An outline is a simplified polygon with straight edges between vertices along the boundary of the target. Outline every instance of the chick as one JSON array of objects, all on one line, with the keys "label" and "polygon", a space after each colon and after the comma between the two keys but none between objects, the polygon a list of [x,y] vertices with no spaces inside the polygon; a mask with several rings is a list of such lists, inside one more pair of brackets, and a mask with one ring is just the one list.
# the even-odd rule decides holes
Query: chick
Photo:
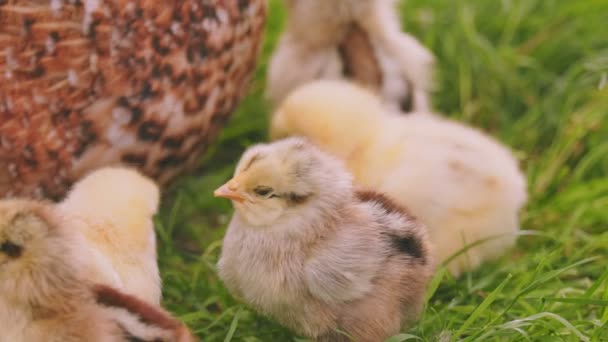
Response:
[{"label": "chick", "polygon": [[409,110],[425,111],[429,108],[428,92],[431,88],[434,57],[416,38],[401,31],[398,16],[395,9],[397,0],[310,0],[306,1],[284,0],[288,11],[286,27],[270,60],[266,93],[267,97],[276,106],[292,91],[299,86],[316,79],[351,79],[369,88],[381,95],[385,103],[393,110]]},{"label": "chick", "polygon": [[82,232],[93,254],[94,265],[91,269],[91,275],[97,282],[110,285],[153,304],[159,304],[161,297],[161,282],[157,263],[156,242],[153,219],[159,205],[159,191],[154,182],[132,169],[107,167],[93,172],[77,182],[66,198],[59,204],[57,209],[68,218],[69,223],[74,229]]},{"label": "chick", "polygon": [[429,229],[430,237],[435,246],[437,261],[444,261],[473,242],[493,238],[471,248],[447,265],[454,275],[475,268],[484,261],[498,257],[514,244],[519,227],[518,212],[527,199],[526,182],[516,160],[508,149],[490,137],[472,128],[434,115],[396,115],[387,111],[376,96],[357,86],[343,81],[319,81],[301,87],[289,96],[275,113],[271,125],[271,136],[276,139],[291,135],[307,137],[326,151],[343,160],[358,184],[388,194],[401,205],[410,209]]},{"label": "chick", "polygon": [[72,230],[49,204],[30,201],[8,200],[0,202],[0,332],[0,342],[23,342],[40,341],[59,342],[118,341],[195,341],[186,327],[163,310],[104,285],[92,285],[86,271],[90,259],[89,250],[79,232]]},{"label": "chick", "polygon": [[234,178],[215,191],[215,196],[232,199],[235,211],[226,234],[218,267],[220,277],[231,292],[260,312],[271,317],[299,334],[322,341],[341,341],[346,339],[339,331],[349,334],[357,341],[381,341],[399,332],[402,325],[408,326],[416,320],[422,308],[425,289],[432,272],[433,264],[425,228],[401,207],[379,193],[358,191],[353,187],[351,175],[345,170],[341,162],[301,139],[293,138],[270,144],[257,145],[247,150],[236,167]]}]

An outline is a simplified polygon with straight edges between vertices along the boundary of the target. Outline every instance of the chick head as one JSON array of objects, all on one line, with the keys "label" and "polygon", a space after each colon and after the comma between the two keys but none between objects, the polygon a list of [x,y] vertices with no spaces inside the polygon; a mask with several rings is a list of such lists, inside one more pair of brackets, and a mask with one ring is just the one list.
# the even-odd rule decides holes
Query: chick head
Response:
[{"label": "chick head", "polygon": [[319,80],[303,85],[290,94],[279,107],[273,116],[270,128],[270,137],[274,140],[289,136],[303,136],[335,155],[344,158],[353,153],[361,146],[365,146],[376,138],[375,134],[380,131],[383,123],[382,116],[385,111],[381,101],[376,95],[362,87],[350,82],[337,80]]},{"label": "chick head", "polygon": [[[72,269],[63,261],[67,259],[74,259],[74,242],[64,232],[49,206],[43,203],[23,200],[5,200],[0,203],[0,296],[5,294],[13,300],[24,302],[34,305],[40,299],[48,294],[46,290],[56,287],[61,287],[59,279],[65,279],[65,274],[72,274]],[[86,255],[78,255],[77,257],[86,258]]]},{"label": "chick head", "polygon": [[21,269],[20,264],[31,262],[36,258],[36,254],[41,252],[40,244],[43,243],[45,237],[49,235],[51,227],[47,224],[43,218],[44,214],[44,208],[37,203],[33,202],[8,200],[0,204],[0,279],[10,275],[13,269]]},{"label": "chick head", "polygon": [[94,222],[105,227],[104,234],[104,240],[112,234],[112,240],[117,245],[123,246],[122,250],[128,250],[136,252],[147,248],[154,237],[154,230],[152,218],[156,213],[159,204],[160,194],[158,186],[150,179],[134,169],[123,167],[104,167],[91,172],[76,183],[60,206],[69,212],[74,213],[90,222]]},{"label": "chick head", "polygon": [[237,211],[248,224],[254,226],[265,226],[306,216],[308,210],[311,216],[351,198],[352,194],[352,178],[340,162],[317,148],[303,138],[289,138],[272,143],[254,145],[245,152],[237,165],[233,178],[214,192],[214,196],[231,199]]},{"label": "chick head", "polygon": [[[149,214],[156,213],[159,202],[160,193],[157,185],[150,179],[134,169],[123,167],[104,167],[91,172],[77,182],[63,202],[69,205],[79,212],[90,213],[93,217],[105,212],[110,216],[119,216],[124,213],[119,210],[127,212],[137,208]],[[129,205],[124,207],[124,201],[128,201]]]}]

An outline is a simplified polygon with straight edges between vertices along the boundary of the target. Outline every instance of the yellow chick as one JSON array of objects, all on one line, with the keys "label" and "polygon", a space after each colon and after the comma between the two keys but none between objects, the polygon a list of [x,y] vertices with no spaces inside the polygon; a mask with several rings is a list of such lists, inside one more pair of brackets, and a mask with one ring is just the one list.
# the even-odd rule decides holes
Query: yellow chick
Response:
[{"label": "yellow chick", "polygon": [[94,342],[161,341],[196,341],[185,326],[161,308],[153,306],[133,296],[128,295],[105,285],[93,285],[86,269],[90,266],[90,250],[80,232],[73,230],[50,204],[21,200],[7,200],[0,203],[0,342],[32,342],[37,341],[60,342]]},{"label": "yellow chick", "polygon": [[320,341],[349,341],[340,332],[345,332],[357,341],[382,341],[398,333],[403,326],[408,327],[417,319],[422,308],[426,286],[431,277],[433,265],[426,229],[402,208],[380,193],[355,190],[350,175],[340,161],[300,138],[292,138],[270,144],[255,145],[246,151],[237,166],[234,178],[214,192],[216,196],[231,199],[236,210],[225,237],[218,267],[219,275],[229,290],[261,313],[269,316],[298,333]]},{"label": "yellow chick", "polygon": [[527,199],[526,180],[511,152],[497,141],[475,129],[434,115],[413,114],[408,116],[396,115],[386,110],[375,95],[351,83],[339,81],[318,81],[304,86],[293,92],[282,104],[274,115],[271,125],[271,136],[276,139],[291,135],[307,137],[322,148],[343,160],[359,184],[387,194],[407,208],[429,227],[430,237],[436,248],[437,261],[444,261],[469,244],[492,237],[489,241],[476,245],[449,264],[450,271],[455,275],[478,266],[484,261],[498,257],[514,244],[519,227],[518,212]]},{"label": "yellow chick", "polygon": [[159,204],[159,191],[154,182],[133,169],[108,167],[92,172],[76,183],[65,199],[57,207],[72,227],[82,232],[93,254],[94,261],[91,270],[91,277],[100,283],[111,285],[129,294],[137,296],[152,304],[159,304],[161,299],[161,282],[157,263],[156,242],[153,219]]},{"label": "yellow chick", "polygon": [[284,0],[288,13],[285,29],[269,62],[267,81],[266,96],[274,105],[278,105],[291,91],[304,84],[318,79],[347,79],[355,81],[381,95],[384,102],[389,108],[399,111],[424,111],[429,109],[428,93],[432,85],[433,54],[414,37],[401,31],[400,22],[396,9],[396,0],[309,0],[305,1],[291,0]]}]

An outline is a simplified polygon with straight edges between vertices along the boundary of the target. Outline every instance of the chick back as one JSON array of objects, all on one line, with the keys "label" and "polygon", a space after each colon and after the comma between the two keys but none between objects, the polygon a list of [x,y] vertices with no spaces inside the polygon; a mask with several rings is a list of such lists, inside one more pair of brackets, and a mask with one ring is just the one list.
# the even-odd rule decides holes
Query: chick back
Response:
[{"label": "chick back", "polygon": [[159,304],[161,296],[160,281],[156,252],[156,239],[153,220],[159,204],[160,193],[156,184],[150,179],[144,176],[134,169],[119,167],[107,167],[92,172],[75,184],[67,197],[57,206],[64,212],[69,215],[71,223],[78,230],[82,232],[95,256],[95,262],[92,271],[93,278],[104,284],[115,286],[130,294],[139,296],[151,303]]},{"label": "chick back", "polygon": [[[387,118],[382,135],[378,135],[375,147],[370,148],[368,155],[376,160],[358,160],[355,164],[366,170],[365,175],[359,179],[364,183],[397,198],[399,202],[411,208],[430,229],[431,238],[438,247],[436,257],[439,261],[444,261],[470,244],[478,241],[489,240],[472,248],[451,262],[449,266],[451,272],[456,275],[476,267],[486,260],[491,260],[503,254],[505,250],[514,244],[519,225],[518,213],[527,199],[526,180],[519,168],[517,160],[507,148],[483,133],[455,122],[433,117],[412,116],[405,118]],[[393,156],[385,151],[399,151]]]},{"label": "chick back", "polygon": [[[413,306],[421,308],[423,295],[426,284],[430,279],[434,270],[434,260],[432,256],[432,248],[426,227],[404,207],[400,205],[390,197],[382,193],[368,190],[360,190],[356,192],[356,197],[364,204],[370,206],[375,219],[378,223],[380,228],[376,234],[380,235],[386,258],[386,270],[380,277],[384,284],[392,284],[400,295],[404,306]],[[412,282],[417,284],[412,286]]]},{"label": "chick back", "polygon": [[[354,238],[371,246],[371,250],[366,250],[364,255],[357,256],[353,254],[353,260],[360,258],[375,258],[380,261],[374,276],[371,280],[371,286],[368,293],[358,299],[347,302],[336,310],[337,330],[347,332],[356,341],[382,341],[399,333],[400,329],[410,327],[418,318],[423,307],[426,287],[432,275],[434,264],[431,254],[431,248],[425,227],[414,218],[407,210],[385,195],[374,191],[356,191],[355,196],[357,202],[354,207],[362,216],[353,213],[347,221],[351,219],[358,220],[363,217],[367,217],[367,224],[357,224]],[[319,341],[348,341],[344,336],[332,329],[319,337]],[[351,251],[356,254],[361,251]]]}]

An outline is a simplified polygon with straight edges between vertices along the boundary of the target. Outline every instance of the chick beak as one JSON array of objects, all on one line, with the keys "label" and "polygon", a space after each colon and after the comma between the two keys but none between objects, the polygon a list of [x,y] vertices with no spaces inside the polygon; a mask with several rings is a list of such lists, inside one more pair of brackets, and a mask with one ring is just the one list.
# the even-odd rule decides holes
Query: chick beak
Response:
[{"label": "chick beak", "polygon": [[231,180],[214,191],[214,195],[215,197],[226,198],[234,201],[241,202],[245,201],[245,197],[244,197],[236,191],[237,187],[237,184],[232,180]]}]

